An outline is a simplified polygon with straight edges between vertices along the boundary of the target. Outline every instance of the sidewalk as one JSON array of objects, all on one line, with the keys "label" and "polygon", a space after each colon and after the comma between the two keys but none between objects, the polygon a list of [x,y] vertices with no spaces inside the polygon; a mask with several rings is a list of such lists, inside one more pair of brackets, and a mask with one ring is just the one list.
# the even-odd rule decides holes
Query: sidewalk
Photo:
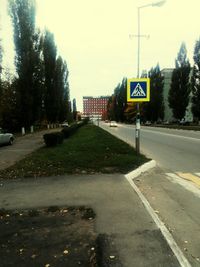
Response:
[{"label": "sidewalk", "polygon": [[60,131],[60,129],[48,129],[50,130],[39,131],[41,132],[36,132],[32,134],[28,134],[20,137],[16,137],[16,138],[12,146],[1,146],[0,149],[0,170],[4,169],[12,165],[17,161],[18,161],[35,150],[43,146],[44,145],[43,136],[46,132],[47,133],[54,131]]},{"label": "sidewalk", "polygon": [[39,179],[29,179],[21,181],[4,181],[2,187],[0,187],[0,206],[5,209],[42,207],[56,205],[60,206],[65,205],[73,206],[78,205],[87,205],[92,207],[95,211],[97,215],[96,220],[96,229],[97,233],[105,233],[109,235],[113,241],[117,250],[120,259],[124,267],[142,267],[147,266],[178,267],[179,264],[169,248],[166,242],[144,207],[136,194],[131,188],[123,175],[118,175],[106,175],[74,176],[71,175]]}]

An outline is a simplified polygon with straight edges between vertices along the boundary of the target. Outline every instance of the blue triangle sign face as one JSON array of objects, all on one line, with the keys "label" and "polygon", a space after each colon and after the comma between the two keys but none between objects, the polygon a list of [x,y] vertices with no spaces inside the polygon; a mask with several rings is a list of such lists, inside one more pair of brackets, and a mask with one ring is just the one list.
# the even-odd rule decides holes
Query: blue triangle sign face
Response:
[{"label": "blue triangle sign face", "polygon": [[146,97],[146,95],[143,89],[140,84],[141,83],[137,83],[137,84],[133,91],[131,95],[131,97]]}]

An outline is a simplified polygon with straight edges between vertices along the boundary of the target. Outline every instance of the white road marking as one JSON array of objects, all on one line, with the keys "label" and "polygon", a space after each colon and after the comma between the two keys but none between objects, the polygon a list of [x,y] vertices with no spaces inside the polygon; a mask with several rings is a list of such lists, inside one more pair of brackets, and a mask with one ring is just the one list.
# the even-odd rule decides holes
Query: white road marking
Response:
[{"label": "white road marking", "polygon": [[160,132],[155,131],[151,130],[142,129],[142,131],[146,132],[150,132],[151,133],[163,135],[167,136],[171,136],[172,137],[185,139],[195,141],[200,142],[200,139],[199,138],[189,137],[183,136],[172,134]]},{"label": "white road marking", "polygon": [[178,174],[172,173],[166,173],[166,177],[172,182],[180,184],[182,186],[186,189],[193,193],[198,197],[200,198],[200,189],[193,184],[193,183],[182,178],[177,175]]},{"label": "white road marking", "polygon": [[192,267],[177,244],[173,238],[173,237],[162,221],[159,218],[147,200],[133,181],[129,176],[129,178],[125,176],[127,180],[135,191],[141,200],[147,210],[156,224],[157,226],[161,231],[168,244],[175,255],[180,264],[181,267]]},{"label": "white road marking", "polygon": [[[156,134],[164,135],[169,136],[180,138],[189,139],[189,140],[198,141],[200,142],[200,138],[190,137],[188,137],[180,135],[173,134],[161,132],[150,130],[146,130],[148,129],[141,128],[141,131],[146,132],[150,132]],[[125,128],[133,128],[134,130],[133,126],[125,125],[122,126]]]}]

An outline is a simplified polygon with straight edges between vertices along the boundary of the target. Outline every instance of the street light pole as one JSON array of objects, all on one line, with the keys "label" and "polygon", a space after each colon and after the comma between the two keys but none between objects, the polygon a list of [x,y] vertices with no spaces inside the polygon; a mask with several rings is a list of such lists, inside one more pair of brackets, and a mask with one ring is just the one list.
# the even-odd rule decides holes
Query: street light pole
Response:
[{"label": "street light pole", "polygon": [[[136,154],[139,155],[140,153],[140,106],[138,101],[137,105],[137,109],[136,122],[135,141]],[[137,58],[138,56],[137,69],[137,78],[140,78],[140,7],[138,7],[138,53]]]},{"label": "street light pole", "polygon": [[[142,37],[140,31],[140,9],[152,6],[150,7],[161,7],[166,1],[167,0],[163,0],[158,2],[157,2],[141,6],[137,8],[138,10],[137,15],[138,13],[138,35],[137,33],[138,41],[138,47],[137,60],[138,58],[137,65],[137,78],[140,78],[140,37]],[[137,109],[136,124],[136,132],[135,136],[136,152],[138,156],[140,153],[140,106],[138,101],[137,105]]]}]

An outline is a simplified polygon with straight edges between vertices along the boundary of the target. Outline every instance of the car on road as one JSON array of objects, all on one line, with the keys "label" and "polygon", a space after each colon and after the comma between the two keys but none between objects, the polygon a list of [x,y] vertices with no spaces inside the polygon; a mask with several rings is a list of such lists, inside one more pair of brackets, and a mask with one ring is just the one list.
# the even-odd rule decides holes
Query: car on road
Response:
[{"label": "car on road", "polygon": [[185,119],[184,117],[183,120],[182,118],[179,122],[179,125],[189,126],[190,125],[190,121],[186,120]]},{"label": "car on road", "polygon": [[12,145],[14,141],[14,135],[11,133],[9,133],[1,128],[0,129],[0,145],[2,145],[7,144]]},{"label": "car on road", "polygon": [[147,126],[151,125],[151,121],[146,121],[145,124]]},{"label": "car on road", "polygon": [[117,127],[117,125],[116,121],[111,121],[110,123],[110,127]]}]

